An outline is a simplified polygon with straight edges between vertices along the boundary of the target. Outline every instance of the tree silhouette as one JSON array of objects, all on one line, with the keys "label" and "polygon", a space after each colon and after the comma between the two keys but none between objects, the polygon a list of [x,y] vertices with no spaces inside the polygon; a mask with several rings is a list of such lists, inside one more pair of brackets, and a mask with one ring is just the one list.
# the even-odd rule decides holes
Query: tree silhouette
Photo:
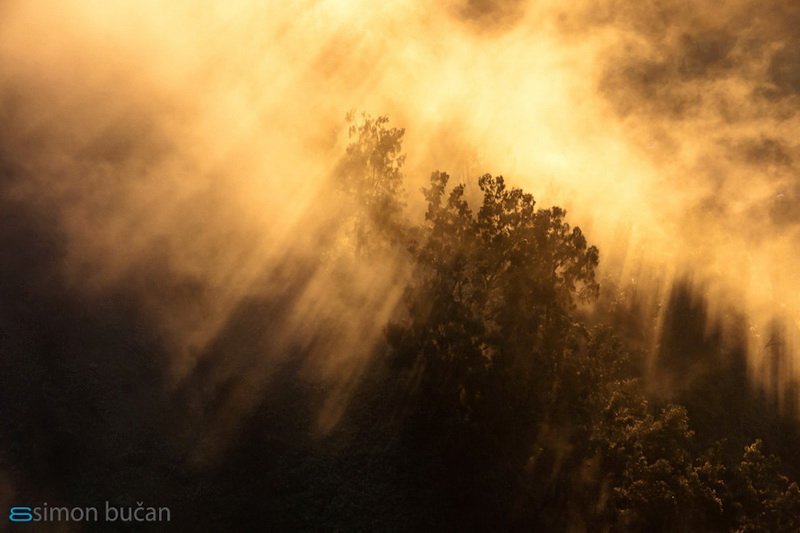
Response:
[{"label": "tree silhouette", "polygon": [[[404,458],[412,489],[426,495],[446,524],[470,529],[617,530],[634,531],[781,530],[794,525],[791,512],[799,503],[797,487],[782,476],[779,460],[760,456],[760,445],[748,447],[744,461],[730,459],[725,441],[708,440],[728,428],[727,422],[698,440],[686,407],[647,396],[642,374],[642,353],[631,350],[611,325],[588,325],[579,318],[577,306],[594,302],[600,289],[595,276],[600,254],[580,230],[566,223],[566,212],[558,207],[538,208],[531,193],[507,185],[503,177],[486,174],[476,179],[482,200],[474,209],[467,200],[464,184],[451,185],[448,173],[435,171],[422,191],[426,206],[424,221],[416,225],[401,219],[401,130],[387,128],[387,120],[364,117],[362,124],[351,126],[353,144],[347,150],[348,191],[364,205],[362,239],[380,240],[412,262],[413,273],[401,306],[386,330],[386,371],[371,386],[402,401],[399,435],[387,445]],[[673,302],[669,349],[681,355],[705,353],[710,346],[707,338],[695,335],[697,324],[683,321],[681,307]],[[702,423],[713,426],[716,421],[705,416]]]},{"label": "tree silhouette", "polygon": [[405,159],[402,148],[403,129],[388,127],[389,118],[385,116],[374,118],[363,113],[358,121],[353,113],[347,115],[349,144],[335,174],[337,188],[343,193],[343,198],[349,202],[348,208],[351,218],[353,236],[358,247],[379,245],[383,239],[393,243],[402,238],[404,226],[402,218],[404,203],[402,199],[403,185],[402,169]]}]

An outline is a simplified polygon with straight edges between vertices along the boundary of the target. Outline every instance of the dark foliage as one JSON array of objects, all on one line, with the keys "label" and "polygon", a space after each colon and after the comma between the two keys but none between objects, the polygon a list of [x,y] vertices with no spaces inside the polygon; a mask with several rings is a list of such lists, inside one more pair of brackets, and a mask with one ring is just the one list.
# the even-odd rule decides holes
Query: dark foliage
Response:
[{"label": "dark foliage", "polygon": [[[436,171],[422,192],[427,206],[424,221],[414,225],[403,217],[402,129],[389,128],[386,117],[351,120],[351,142],[335,178],[347,212],[341,224],[358,261],[393,255],[410,265],[414,275],[339,424],[325,436],[310,431],[328,391],[301,371],[314,339],[290,339],[279,349],[273,341],[287,312],[326,255],[298,267],[290,258],[279,268],[291,282],[240,302],[178,390],[168,388],[167,344],[136,298],[136,285],[94,297],[72,291],[58,272],[64,240],[46,214],[0,193],[0,469],[15,480],[16,501],[51,500],[79,506],[109,499],[128,504],[146,497],[174,509],[174,531],[800,531],[797,445],[800,441],[797,422],[777,414],[778,389],[760,390],[748,383],[742,326],[705,328],[707,306],[688,283],[674,288],[661,332],[656,374],[667,377],[661,388],[647,381],[643,350],[650,334],[638,306],[586,313],[600,293],[596,273],[600,255],[559,208],[538,208],[533,196],[489,174],[478,178],[479,205],[469,205],[463,184],[451,185],[449,175]],[[185,285],[142,268],[144,283],[157,284],[168,296]],[[772,369],[785,363],[777,341],[770,344]],[[0,184],[27,176],[8,166],[0,175]],[[254,406],[239,418],[233,412],[246,396]]]},{"label": "dark foliage", "polygon": [[[697,386],[715,380],[706,392],[733,400],[730,390],[747,388],[740,347],[723,349],[719,329],[707,334],[704,304],[686,287],[675,290],[666,319],[660,360],[672,394],[648,399],[642,373],[642,354],[628,350],[623,339],[609,326],[590,327],[579,320],[576,305],[596,299],[598,250],[588,245],[580,229],[568,226],[561,208],[537,209],[532,196],[517,188],[508,188],[503,177],[482,176],[477,183],[483,197],[476,214],[465,198],[463,184],[448,188],[449,175],[435,171],[423,192],[428,205],[424,225],[406,230],[408,254],[416,266],[414,281],[407,289],[404,314],[387,328],[387,356],[393,370],[381,379],[407,397],[399,445],[411,457],[416,474],[436,487],[435,500],[446,522],[465,529],[683,531],[714,530],[789,530],[800,525],[789,509],[798,504],[797,487],[782,476],[779,458],[762,454],[760,440],[753,444],[734,433],[733,417],[747,417],[741,400],[737,413],[713,419]],[[666,400],[686,400],[702,421],[700,438],[693,428],[687,407]],[[721,369],[716,372],[698,370],[700,362]]]}]

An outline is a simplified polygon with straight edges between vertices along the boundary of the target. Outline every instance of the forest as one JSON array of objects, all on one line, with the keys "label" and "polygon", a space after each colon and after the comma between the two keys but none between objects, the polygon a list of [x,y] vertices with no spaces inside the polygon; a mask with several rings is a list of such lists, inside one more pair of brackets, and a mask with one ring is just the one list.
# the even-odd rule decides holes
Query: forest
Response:
[{"label": "forest", "polygon": [[[537,207],[532,195],[489,174],[476,178],[481,197],[472,206],[465,198],[465,184],[452,184],[447,173],[435,171],[423,193],[427,206],[424,223],[416,227],[400,219],[401,129],[388,127],[388,119],[365,117],[351,128],[351,140],[340,179],[344,193],[355,197],[362,210],[353,227],[354,244],[368,261],[374,241],[403,247],[415,273],[364,386],[369,391],[358,398],[376,428],[385,419],[397,424],[387,448],[401,455],[411,482],[442,521],[433,529],[521,530],[722,531],[792,531],[800,527],[800,489],[795,481],[799,466],[792,451],[800,444],[796,415],[778,411],[777,392],[758,387],[747,378],[745,346],[723,342],[721,331],[706,332],[702,296],[685,283],[673,287],[653,372],[646,371],[647,354],[636,347],[643,336],[653,335],[646,318],[620,301],[603,302],[596,274],[600,254],[577,227],[571,228],[562,209]],[[379,390],[392,399],[381,406]],[[712,361],[699,378],[689,377]],[[403,414],[392,413],[401,401]]]},{"label": "forest", "polygon": [[[166,349],[132,293],[122,289],[99,300],[74,294],[51,273],[58,242],[33,223],[27,208],[4,196],[4,228],[27,226],[28,236],[4,231],[0,242],[9,259],[2,262],[3,348],[0,399],[9,409],[0,427],[5,469],[24,480],[15,494],[80,505],[114,493],[131,506],[140,493],[172,506],[175,530],[510,531],[793,531],[800,528],[799,429],[796,413],[778,408],[779,394],[748,377],[746,347],[734,331],[709,328],[705,298],[686,281],[672,288],[662,327],[656,330],[651,314],[612,284],[607,288],[596,275],[602,254],[559,207],[539,207],[532,195],[489,173],[477,178],[471,189],[436,170],[419,193],[425,204],[424,218],[414,223],[404,206],[403,129],[390,126],[388,117],[350,116],[349,144],[330,180],[340,203],[346,207],[312,255],[313,268],[288,262],[284,268],[306,270],[352,259],[370,268],[390,255],[407,267],[403,289],[375,341],[368,341],[370,354],[337,420],[324,431],[314,431],[330,390],[304,372],[315,339],[275,346],[276,324],[298,296],[294,287],[245,298],[178,390],[168,387],[168,370],[149,355]],[[211,430],[233,409],[243,386],[254,402],[220,453],[210,452],[227,438]],[[253,377],[265,352],[290,350],[259,387]],[[10,182],[25,175],[7,165],[2,176]],[[109,531],[108,525],[88,524],[85,530]],[[215,460],[196,461],[198,447]],[[655,355],[645,348],[658,335]]]},{"label": "forest", "polygon": [[305,1],[0,0],[0,530],[62,533],[151,531],[222,532],[795,532],[800,530],[800,280],[796,257],[800,242],[800,4],[795,0],[583,0]]}]

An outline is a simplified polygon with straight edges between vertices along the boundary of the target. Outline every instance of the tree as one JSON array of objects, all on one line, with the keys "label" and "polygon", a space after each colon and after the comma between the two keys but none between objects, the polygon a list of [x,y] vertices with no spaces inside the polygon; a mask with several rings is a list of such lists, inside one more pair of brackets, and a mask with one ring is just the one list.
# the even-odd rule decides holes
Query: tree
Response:
[{"label": "tree", "polygon": [[796,482],[791,482],[783,473],[780,459],[773,455],[764,455],[761,438],[751,444],[745,447],[741,462],[733,472],[729,483],[732,488],[731,504],[736,515],[737,531],[750,533],[780,531],[800,531],[800,489]]},{"label": "tree", "polygon": [[588,244],[579,228],[572,229],[564,220],[565,212],[558,208],[536,210],[533,197],[517,188],[507,189],[503,178],[484,175],[477,181],[484,199],[476,217],[464,197],[464,185],[457,185],[447,193],[449,175],[437,171],[431,177],[431,186],[423,190],[428,204],[425,223],[411,249],[418,266],[415,286],[411,287],[407,300],[410,317],[403,326],[414,340],[412,350],[435,375],[437,365],[445,363],[449,393],[460,398],[466,415],[477,407],[482,392],[473,377],[494,373],[501,381],[521,379],[529,385],[535,374],[548,373],[554,362],[552,356],[564,348],[571,331],[577,327],[569,314],[576,303],[596,297],[595,267],[598,263],[598,250]]},{"label": "tree", "polygon": [[[467,202],[463,183],[448,189],[449,175],[436,171],[423,191],[427,204],[425,223],[415,231],[409,249],[416,266],[414,281],[406,292],[406,315],[389,327],[389,343],[398,366],[408,373],[408,384],[413,384],[411,426],[423,446],[439,446],[443,451],[450,475],[477,497],[495,498],[496,508],[510,508],[541,428],[554,404],[552,391],[563,355],[577,348],[586,331],[572,317],[576,303],[593,299],[597,293],[595,270],[599,260],[597,248],[589,246],[579,228],[571,228],[564,220],[565,212],[560,208],[536,209],[534,197],[518,188],[507,188],[503,177],[483,176],[477,180],[483,199],[476,215]],[[470,482],[464,481],[464,472],[471,472]]]},{"label": "tree", "polygon": [[604,411],[605,420],[599,425],[593,439],[602,460],[603,484],[607,489],[604,521],[625,530],[640,531],[680,531],[707,530],[720,523],[723,512],[724,468],[712,450],[699,455],[694,452],[694,437],[685,408],[670,404],[655,410],[650,409],[648,402],[634,388],[615,394]]},{"label": "tree", "polygon": [[[640,378],[644,353],[632,352],[612,326],[583,324],[575,310],[580,303],[592,303],[598,295],[598,250],[565,221],[566,212],[558,207],[538,209],[532,195],[507,185],[503,177],[486,174],[477,179],[482,201],[474,209],[467,200],[465,184],[450,185],[450,175],[436,171],[422,190],[426,204],[425,221],[415,226],[402,219],[401,130],[386,128],[387,120],[366,118],[350,129],[352,141],[340,172],[341,186],[360,206],[356,216],[359,242],[373,246],[386,246],[409,260],[414,270],[400,309],[386,329],[388,374],[379,386],[401,400],[403,417],[398,440],[409,476],[428,485],[447,523],[472,529],[685,531],[708,530],[770,531],[797,530],[800,513],[800,490],[783,475],[778,459],[762,454],[760,440],[747,448],[743,460],[729,458],[728,445],[711,434],[698,440],[685,405],[649,399]],[[676,340],[688,331],[684,324],[674,330]]]},{"label": "tree", "polygon": [[389,119],[385,115],[374,118],[364,113],[358,121],[352,112],[347,115],[349,144],[335,174],[335,184],[347,203],[346,212],[350,213],[353,234],[358,247],[379,245],[383,241],[396,244],[401,239],[406,227],[402,218],[404,203],[401,197],[403,192],[403,177],[402,168],[406,159],[401,149],[404,129],[388,127]]}]

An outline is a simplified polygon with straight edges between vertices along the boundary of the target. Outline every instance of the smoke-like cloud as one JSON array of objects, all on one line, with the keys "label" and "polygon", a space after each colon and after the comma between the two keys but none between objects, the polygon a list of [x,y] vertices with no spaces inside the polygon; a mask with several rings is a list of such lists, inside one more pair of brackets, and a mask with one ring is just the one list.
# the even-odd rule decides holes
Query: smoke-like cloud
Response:
[{"label": "smoke-like cloud", "polygon": [[678,243],[675,260],[717,291],[715,299],[723,298],[746,311],[752,323],[751,352],[755,355],[754,370],[760,365],[773,319],[785,323],[784,331],[796,331],[800,303],[795,296],[797,279],[794,255],[800,236],[798,162],[799,149],[797,142],[800,62],[796,32],[800,11],[795,3],[779,1],[760,3],[741,1],[720,5],[708,2],[655,2],[643,4],[620,2],[589,2],[566,16],[561,30],[605,37],[597,92],[608,103],[613,119],[622,122],[633,148],[647,154],[660,171],[654,187],[665,205],[656,207],[676,223],[669,238]]},{"label": "smoke-like cloud", "polygon": [[148,338],[147,349],[126,349],[164,369],[158,393],[203,405],[194,414],[204,427],[193,461],[211,460],[236,433],[240,420],[257,405],[279,363],[303,353],[302,377],[323,384],[316,429],[323,431],[335,425],[402,290],[406,268],[401,257],[388,256],[365,266],[349,250],[336,225],[346,210],[330,181],[347,141],[343,118],[349,109],[389,115],[393,124],[406,128],[408,216],[421,215],[419,188],[432,169],[448,169],[459,179],[497,172],[534,193],[540,205],[561,204],[601,250],[604,274],[623,285],[648,285],[653,309],[668,301],[668,287],[678,275],[689,274],[710,296],[709,318],[735,306],[750,319],[754,372],[764,351],[766,331],[777,317],[792,332],[800,312],[800,281],[793,264],[800,224],[797,141],[800,62],[796,32],[800,11],[792,2],[639,2],[455,1],[437,5],[409,0],[382,2],[154,2],[8,2],[0,3],[0,185],[3,298],[0,314],[6,346],[24,346],[20,323],[41,323],[44,315],[25,316],[18,305],[46,305],[49,291],[70,304],[53,313],[65,324],[81,323],[80,309],[111,300],[130,338]]}]

